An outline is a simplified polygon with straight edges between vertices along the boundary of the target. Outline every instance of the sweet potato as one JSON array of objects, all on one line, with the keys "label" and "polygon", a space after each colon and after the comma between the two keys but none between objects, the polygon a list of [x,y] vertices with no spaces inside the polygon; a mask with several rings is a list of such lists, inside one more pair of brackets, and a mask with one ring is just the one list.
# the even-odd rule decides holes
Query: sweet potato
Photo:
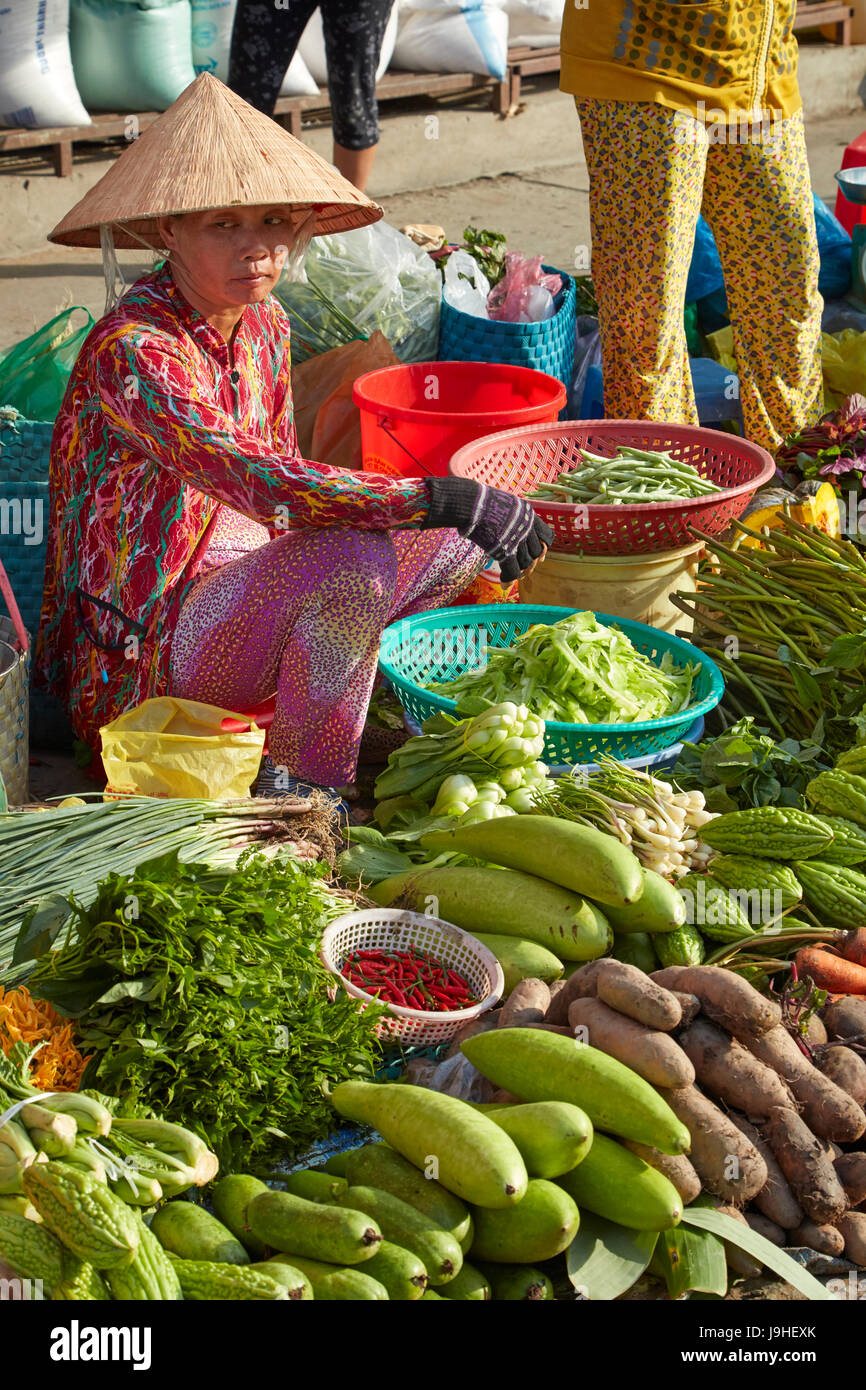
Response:
[{"label": "sweet potato", "polygon": [[700,1000],[693,994],[688,994],[681,991],[670,991],[679,1002],[681,1011],[680,1027],[687,1027],[698,1015],[701,1008]]},{"label": "sweet potato", "polygon": [[665,1155],[655,1148],[632,1141],[623,1141],[625,1146],[650,1166],[668,1178],[680,1196],[684,1205],[688,1205],[700,1195],[702,1188],[701,1181],[688,1157],[684,1155]]},{"label": "sweet potato", "polygon": [[597,997],[620,1013],[650,1028],[662,1031],[669,1031],[680,1024],[682,1012],[678,1001],[672,993],[658,985],[636,966],[610,958],[601,961],[596,977]]},{"label": "sweet potato", "polygon": [[660,1093],[677,1116],[689,1129],[691,1139],[690,1160],[706,1189],[713,1194],[741,1204],[756,1196],[767,1182],[767,1166],[757,1149],[729,1118],[693,1085],[673,1090],[661,1090]]},{"label": "sweet potato", "polygon": [[821,1018],[816,1012],[809,1016],[806,1026],[805,1035],[805,1041],[812,1047],[819,1046],[827,1043],[828,1039],[827,1035],[827,1031]]},{"label": "sweet potato", "polygon": [[568,1022],[568,1008],[574,999],[585,997],[594,997],[596,993],[596,976],[602,960],[594,960],[583,965],[564,980],[564,986],[552,999],[545,1017],[545,1022],[562,1026]]},{"label": "sweet potato", "polygon": [[793,1105],[793,1099],[786,1085],[772,1069],[759,1060],[738,1041],[706,1019],[699,1018],[679,1035],[679,1044],[694,1066],[698,1083],[713,1096],[750,1115],[764,1117],[773,1107]]},{"label": "sweet potato", "polygon": [[816,1065],[827,1078],[851,1097],[861,1107],[866,1105],[866,1064],[860,1056],[850,1048],[840,1043],[821,1050],[816,1056],[815,1061]]},{"label": "sweet potato", "polygon": [[853,1142],[866,1131],[866,1114],[850,1095],[813,1065],[784,1027],[780,1025],[749,1041],[748,1048],[758,1060],[776,1072],[788,1086],[802,1110],[804,1120],[816,1136],[836,1141]]},{"label": "sweet potato", "polygon": [[806,1247],[828,1256],[841,1256],[844,1250],[844,1239],[837,1227],[832,1225],[818,1225],[806,1219],[801,1225],[790,1232],[787,1243],[793,1247]]},{"label": "sweet potato", "polygon": [[785,1230],[760,1212],[746,1211],[744,1215],[747,1223],[754,1231],[777,1246],[782,1247],[787,1243]]},{"label": "sweet potato", "polygon": [[805,1213],[817,1226],[836,1222],[847,1208],[847,1198],[834,1166],[819,1142],[796,1112],[782,1107],[776,1107],[771,1110],[764,1127],[764,1133],[782,1170]]},{"label": "sweet potato", "polygon": [[837,1223],[839,1231],[844,1241],[844,1256],[853,1263],[861,1267],[866,1267],[866,1213],[856,1211],[845,1214]]},{"label": "sweet potato", "polygon": [[544,1021],[534,1022],[523,1025],[530,1028],[557,1033],[569,1037],[573,1036],[572,1030],[567,1026],[561,1026],[548,1023]]},{"label": "sweet potato", "polygon": [[785,1231],[802,1223],[804,1215],[772,1150],[763,1135],[742,1115],[733,1112],[731,1118],[761,1156],[766,1166],[767,1179],[763,1187],[753,1198],[753,1203],[763,1215]]},{"label": "sweet potato", "polygon": [[560,991],[566,987],[566,980],[561,978],[548,983],[548,990],[549,988],[551,1002]]},{"label": "sweet potato", "polygon": [[543,1021],[550,1006],[550,992],[546,983],[540,979],[527,977],[518,982],[499,1012],[498,1027],[516,1026],[525,1027],[531,1024]]},{"label": "sweet potato", "polygon": [[[727,1240],[723,1240],[727,1264],[732,1271],[742,1277],[749,1278],[756,1278],[760,1276],[763,1266],[757,1262],[746,1252]],[[713,1204],[716,1210],[743,1224],[749,1225],[740,1209],[716,1199]]]},{"label": "sweet potato", "polygon": [[823,1020],[829,1037],[835,1040],[844,1040],[862,1035],[866,1038],[866,998],[849,996],[844,997],[829,1004],[823,1009]]},{"label": "sweet potato", "polygon": [[652,974],[651,979],[666,988],[696,995],[700,999],[703,1013],[741,1041],[759,1036],[781,1022],[781,1011],[779,1005],[761,995],[750,983],[726,969],[710,966],[672,967]]},{"label": "sweet potato", "polygon": [[477,1034],[492,1030],[497,1026],[497,1011],[489,1011],[480,1017],[464,1025],[454,1037],[445,1055],[445,1060],[460,1052],[460,1046],[463,1041]]},{"label": "sweet potato", "polygon": [[866,1200],[866,1152],[859,1151],[843,1154],[835,1160],[834,1165],[851,1207],[857,1207]]},{"label": "sweet potato", "polygon": [[598,997],[573,1000],[569,1008],[568,1020],[571,1030],[585,1029],[584,1041],[622,1062],[652,1084],[664,1087],[676,1087],[693,1084],[695,1077],[694,1068],[677,1043],[667,1033],[651,1029],[611,1008]]}]

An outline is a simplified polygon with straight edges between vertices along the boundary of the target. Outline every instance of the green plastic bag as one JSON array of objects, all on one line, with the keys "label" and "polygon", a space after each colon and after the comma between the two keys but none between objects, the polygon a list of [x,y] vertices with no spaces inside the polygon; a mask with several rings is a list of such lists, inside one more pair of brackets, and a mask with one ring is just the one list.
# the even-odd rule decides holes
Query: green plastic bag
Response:
[{"label": "green plastic bag", "polygon": [[[94,324],[92,315],[80,305],[65,310],[13,348],[0,362],[0,406],[14,406],[27,420],[53,421],[58,413],[72,369],[82,345]],[[72,322],[75,314],[85,315],[85,322],[78,327]]]}]

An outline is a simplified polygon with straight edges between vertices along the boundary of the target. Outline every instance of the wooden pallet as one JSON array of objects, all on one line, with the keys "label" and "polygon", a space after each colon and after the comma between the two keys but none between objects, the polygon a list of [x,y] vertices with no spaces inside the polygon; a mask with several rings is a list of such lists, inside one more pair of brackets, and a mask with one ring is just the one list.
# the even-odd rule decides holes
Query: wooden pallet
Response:
[{"label": "wooden pallet", "polygon": [[847,45],[851,44],[851,28],[854,10],[851,5],[835,3],[826,3],[822,0],[798,0],[798,4],[793,27],[795,32],[830,25],[835,25],[835,40],[837,44]]}]

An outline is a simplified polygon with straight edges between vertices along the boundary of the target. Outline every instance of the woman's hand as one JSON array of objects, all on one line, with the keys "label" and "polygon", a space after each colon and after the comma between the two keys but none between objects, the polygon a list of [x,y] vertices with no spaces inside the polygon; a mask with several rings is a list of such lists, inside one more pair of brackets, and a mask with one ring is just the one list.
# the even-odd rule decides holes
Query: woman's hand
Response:
[{"label": "woman's hand", "polygon": [[424,529],[452,528],[475,543],[491,558],[500,564],[502,583],[509,583],[525,574],[531,574],[553,540],[553,533],[535,512],[531,504],[524,499],[469,479],[452,477],[426,479],[431,508],[422,525]]}]

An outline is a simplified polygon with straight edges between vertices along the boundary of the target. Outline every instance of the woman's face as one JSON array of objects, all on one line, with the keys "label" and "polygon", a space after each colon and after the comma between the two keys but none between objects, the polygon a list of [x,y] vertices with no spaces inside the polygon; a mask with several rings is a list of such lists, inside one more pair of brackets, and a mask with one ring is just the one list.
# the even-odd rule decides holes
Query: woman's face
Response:
[{"label": "woman's face", "polygon": [[292,238],[290,210],[286,205],[285,206],[234,207],[158,219],[163,242],[169,251],[172,265],[181,271],[183,279],[202,301],[217,308],[239,307],[262,302],[275,286],[287,257]]}]

